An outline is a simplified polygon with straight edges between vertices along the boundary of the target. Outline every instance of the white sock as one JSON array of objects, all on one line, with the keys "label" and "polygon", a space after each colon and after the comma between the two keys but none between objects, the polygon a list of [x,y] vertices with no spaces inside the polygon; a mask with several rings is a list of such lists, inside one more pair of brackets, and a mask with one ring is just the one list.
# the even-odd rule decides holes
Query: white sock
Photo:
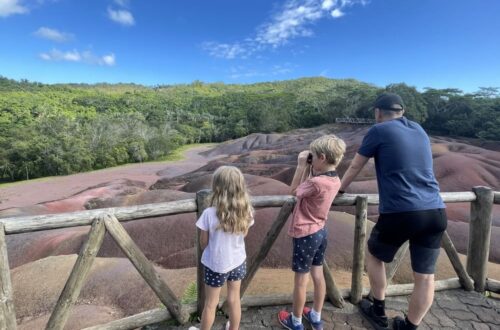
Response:
[{"label": "white sock", "polygon": [[302,317],[295,317],[293,313],[291,313],[292,317],[292,321],[293,325],[297,325],[302,324]]},{"label": "white sock", "polygon": [[319,322],[321,319],[321,312],[317,312],[312,308],[310,313],[310,317],[312,322]]}]

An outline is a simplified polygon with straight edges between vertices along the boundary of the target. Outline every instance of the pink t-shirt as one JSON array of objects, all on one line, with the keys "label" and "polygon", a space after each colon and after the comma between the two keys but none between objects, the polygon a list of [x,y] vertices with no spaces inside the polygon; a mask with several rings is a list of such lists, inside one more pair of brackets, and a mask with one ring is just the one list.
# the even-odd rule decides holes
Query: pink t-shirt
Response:
[{"label": "pink t-shirt", "polygon": [[324,175],[320,175],[309,179],[300,184],[297,188],[296,192],[297,202],[293,212],[292,219],[288,232],[291,237],[299,238],[310,235],[318,231],[324,227],[332,203],[340,187],[341,183],[338,176],[333,177]]}]

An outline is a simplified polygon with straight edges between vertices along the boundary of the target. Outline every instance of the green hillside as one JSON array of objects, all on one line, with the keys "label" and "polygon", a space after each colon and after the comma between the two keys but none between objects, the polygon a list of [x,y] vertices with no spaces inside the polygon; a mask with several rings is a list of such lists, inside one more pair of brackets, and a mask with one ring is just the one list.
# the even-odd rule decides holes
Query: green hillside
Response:
[{"label": "green hillside", "polygon": [[147,86],[131,84],[61,84],[49,85],[26,81],[16,81],[0,77],[0,176],[2,180],[17,180],[54,175],[61,175],[108,167],[126,163],[161,159],[180,145],[203,142],[219,142],[257,132],[283,132],[294,128],[309,127],[334,122],[336,117],[373,117],[368,110],[370,102],[383,90],[392,90],[402,95],[407,104],[407,116],[419,122],[427,129],[436,134],[500,140],[500,97],[497,88],[484,88],[473,94],[465,94],[455,89],[427,89],[422,93],[404,84],[389,85],[384,88],[350,79],[337,80],[318,77],[243,85],[231,84],[194,82],[190,84]]}]

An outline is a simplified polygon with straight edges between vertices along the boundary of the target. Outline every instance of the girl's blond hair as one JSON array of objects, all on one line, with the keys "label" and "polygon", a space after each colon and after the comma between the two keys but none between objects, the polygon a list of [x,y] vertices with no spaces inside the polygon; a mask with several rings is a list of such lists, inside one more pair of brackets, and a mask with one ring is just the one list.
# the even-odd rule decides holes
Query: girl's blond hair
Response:
[{"label": "girl's blond hair", "polygon": [[227,232],[238,234],[246,234],[253,218],[253,212],[244,177],[240,170],[233,166],[221,166],[214,172],[212,184],[213,196],[210,204],[216,208],[216,213],[220,223],[218,227]]}]

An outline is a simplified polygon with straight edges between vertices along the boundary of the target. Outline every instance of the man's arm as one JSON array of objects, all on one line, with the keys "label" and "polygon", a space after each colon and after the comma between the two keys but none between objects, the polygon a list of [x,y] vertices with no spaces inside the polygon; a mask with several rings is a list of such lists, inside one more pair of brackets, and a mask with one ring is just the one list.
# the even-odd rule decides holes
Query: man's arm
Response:
[{"label": "man's arm", "polygon": [[299,153],[297,167],[292,181],[291,188],[291,194],[295,196],[296,194],[297,187],[308,178],[310,177],[310,167],[311,167],[307,162],[307,156],[309,155],[309,151],[301,151],[303,152]]},{"label": "man's arm", "polygon": [[370,158],[360,155],[362,154],[357,153],[356,154],[351,163],[348,169],[344,175],[341,181],[341,186],[339,192],[343,193],[345,190],[347,188],[360,172],[368,161],[369,159]]}]

